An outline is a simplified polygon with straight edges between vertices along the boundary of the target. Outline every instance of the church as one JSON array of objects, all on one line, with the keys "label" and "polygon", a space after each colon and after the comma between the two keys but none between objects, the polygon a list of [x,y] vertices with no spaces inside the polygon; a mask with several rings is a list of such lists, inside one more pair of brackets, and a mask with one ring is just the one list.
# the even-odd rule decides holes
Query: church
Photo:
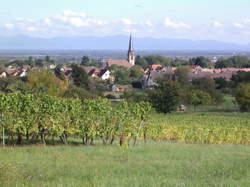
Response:
[{"label": "church", "polygon": [[128,68],[130,68],[135,65],[135,59],[136,55],[133,47],[133,42],[132,35],[130,35],[129,44],[128,52],[127,55],[127,59],[109,59],[104,62],[104,67],[107,68],[113,65],[122,66]]}]

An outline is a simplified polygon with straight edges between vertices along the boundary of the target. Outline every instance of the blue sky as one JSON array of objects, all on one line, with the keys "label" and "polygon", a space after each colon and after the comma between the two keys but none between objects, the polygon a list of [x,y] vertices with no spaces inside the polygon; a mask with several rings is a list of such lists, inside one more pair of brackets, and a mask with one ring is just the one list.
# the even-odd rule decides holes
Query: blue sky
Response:
[{"label": "blue sky", "polygon": [[142,37],[149,36],[154,37],[177,38],[184,38],[196,40],[205,39],[211,39],[227,41],[239,43],[250,43],[250,0],[2,0],[0,11],[0,35],[18,35],[23,34],[32,36],[49,37],[83,35],[94,35],[101,36],[106,35],[127,34],[132,31],[138,37]]}]

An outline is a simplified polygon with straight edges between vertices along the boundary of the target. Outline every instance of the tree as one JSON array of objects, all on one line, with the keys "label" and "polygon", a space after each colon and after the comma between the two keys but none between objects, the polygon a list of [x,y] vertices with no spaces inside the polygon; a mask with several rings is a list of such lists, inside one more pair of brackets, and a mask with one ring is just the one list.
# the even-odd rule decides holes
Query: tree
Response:
[{"label": "tree", "polygon": [[216,90],[216,87],[215,80],[210,78],[202,77],[204,78],[198,78],[193,80],[192,83],[195,89],[201,90],[205,92],[209,93],[209,94],[211,97],[213,101],[213,103],[218,104],[222,103],[223,101],[223,96],[219,90]]},{"label": "tree", "polygon": [[180,67],[178,68],[174,71],[176,78],[177,76],[177,81],[182,85],[188,85],[190,84],[189,80],[189,76],[188,76],[190,72],[190,69],[184,67]]},{"label": "tree", "polygon": [[134,66],[130,68],[129,71],[129,75],[132,80],[138,80],[143,74],[143,73],[140,66]]},{"label": "tree", "polygon": [[138,55],[137,57],[136,55],[135,64],[142,67],[147,67],[148,66],[148,62],[143,58]]},{"label": "tree", "polygon": [[46,62],[50,62],[51,61],[49,56],[47,55],[46,54],[45,61]]},{"label": "tree", "polygon": [[191,90],[193,91],[189,92],[188,96],[189,100],[188,99],[188,104],[190,104],[194,106],[194,110],[197,106],[201,105],[203,105],[210,104],[212,102],[212,98],[211,97],[208,93],[201,90]]},{"label": "tree", "polygon": [[115,84],[119,84],[124,85],[131,84],[132,81],[129,75],[129,71],[128,68],[120,66],[112,65],[111,68],[112,76],[113,74],[115,81],[114,79]]},{"label": "tree", "polygon": [[73,85],[71,85],[65,92],[63,95],[63,97],[68,98],[77,98],[82,99],[91,98],[95,98],[95,95],[92,93],[91,93],[85,89],[80,87],[77,87]]},{"label": "tree", "polygon": [[244,84],[239,84],[236,90],[236,100],[240,107],[240,110],[243,112],[250,112],[250,84],[248,83],[242,83]]},{"label": "tree", "polygon": [[203,90],[214,89],[216,88],[216,85],[214,80],[210,78],[204,77],[200,78],[197,78],[192,80],[192,83],[195,88]]},{"label": "tree", "polygon": [[81,60],[81,63],[80,64],[84,66],[87,66],[90,61],[89,57],[87,56],[83,56]]},{"label": "tree", "polygon": [[236,73],[238,74],[233,75],[231,79],[234,83],[234,86],[236,86],[240,83],[250,83],[250,72],[239,71],[239,72]]},{"label": "tree", "polygon": [[217,61],[215,65],[215,68],[226,68],[230,67],[241,68],[246,68],[250,67],[250,59],[249,61],[248,57],[242,56],[233,56],[233,57],[226,59],[222,58]]},{"label": "tree", "polygon": [[170,81],[159,80],[157,83],[157,86],[155,86],[155,90],[152,91],[149,95],[152,106],[159,112],[165,113],[169,113],[172,111],[176,110],[177,107],[180,101],[179,88],[178,84],[176,82]]},{"label": "tree", "polygon": [[27,85],[24,81],[17,79],[19,78],[13,77],[8,77],[4,78],[0,78],[0,91],[7,93],[18,92],[25,93],[29,93],[31,91],[28,84]]},{"label": "tree", "polygon": [[205,68],[209,66],[208,62],[210,61],[206,58],[202,56],[199,57],[193,58],[190,60],[192,65],[199,66],[203,68]]},{"label": "tree", "polygon": [[74,85],[78,87],[84,88],[88,90],[90,89],[90,82],[89,77],[85,70],[77,65],[73,64],[71,65],[72,71],[72,77]]},{"label": "tree", "polygon": [[67,87],[67,83],[56,78],[55,74],[52,71],[48,70],[32,70],[28,72],[27,77],[27,82],[33,92],[39,94],[47,94],[53,96],[60,96],[63,94]]}]

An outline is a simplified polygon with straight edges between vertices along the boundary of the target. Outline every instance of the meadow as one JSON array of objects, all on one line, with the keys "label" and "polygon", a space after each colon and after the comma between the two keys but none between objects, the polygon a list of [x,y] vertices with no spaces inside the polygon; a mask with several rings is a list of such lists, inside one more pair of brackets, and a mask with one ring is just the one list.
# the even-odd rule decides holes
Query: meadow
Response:
[{"label": "meadow", "polygon": [[29,146],[25,147],[5,148],[0,149],[0,186],[94,186],[101,187],[116,186],[125,187],[180,186],[249,186],[250,182],[250,146],[221,145],[186,144],[163,142],[156,142],[150,141],[145,146],[143,142],[134,147],[105,146],[97,144],[96,146]]}]

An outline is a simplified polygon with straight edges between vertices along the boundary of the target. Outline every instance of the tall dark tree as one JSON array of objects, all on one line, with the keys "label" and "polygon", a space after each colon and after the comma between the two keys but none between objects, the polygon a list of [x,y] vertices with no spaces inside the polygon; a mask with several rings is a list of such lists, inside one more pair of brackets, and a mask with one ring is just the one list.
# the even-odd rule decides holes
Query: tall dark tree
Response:
[{"label": "tall dark tree", "polygon": [[80,64],[84,66],[88,65],[90,61],[89,57],[87,56],[83,56],[81,60],[81,63]]},{"label": "tall dark tree", "polygon": [[158,80],[157,85],[156,87],[155,85],[155,90],[152,91],[149,95],[150,100],[155,109],[159,112],[165,113],[169,113],[176,110],[178,105],[180,102],[179,87],[177,83],[172,81]]},{"label": "tall dark tree", "polygon": [[188,78],[190,71],[190,69],[184,67],[180,67],[176,69],[174,73],[175,73],[176,80],[181,84],[184,85],[188,85],[190,84],[189,80],[189,76]]},{"label": "tall dark tree", "polygon": [[193,58],[190,60],[192,64],[192,65],[199,66],[203,68],[205,68],[209,66],[208,62],[210,61],[206,58],[202,56],[194,58]]},{"label": "tall dark tree", "polygon": [[240,110],[243,112],[250,112],[250,85],[249,83],[245,83],[243,84],[239,84],[236,90],[236,100],[238,103],[240,107]]},{"label": "tall dark tree", "polygon": [[84,88],[88,90],[90,89],[90,82],[89,77],[85,70],[77,65],[76,64],[72,64],[71,66],[72,70],[72,77],[74,85],[78,87]]}]

